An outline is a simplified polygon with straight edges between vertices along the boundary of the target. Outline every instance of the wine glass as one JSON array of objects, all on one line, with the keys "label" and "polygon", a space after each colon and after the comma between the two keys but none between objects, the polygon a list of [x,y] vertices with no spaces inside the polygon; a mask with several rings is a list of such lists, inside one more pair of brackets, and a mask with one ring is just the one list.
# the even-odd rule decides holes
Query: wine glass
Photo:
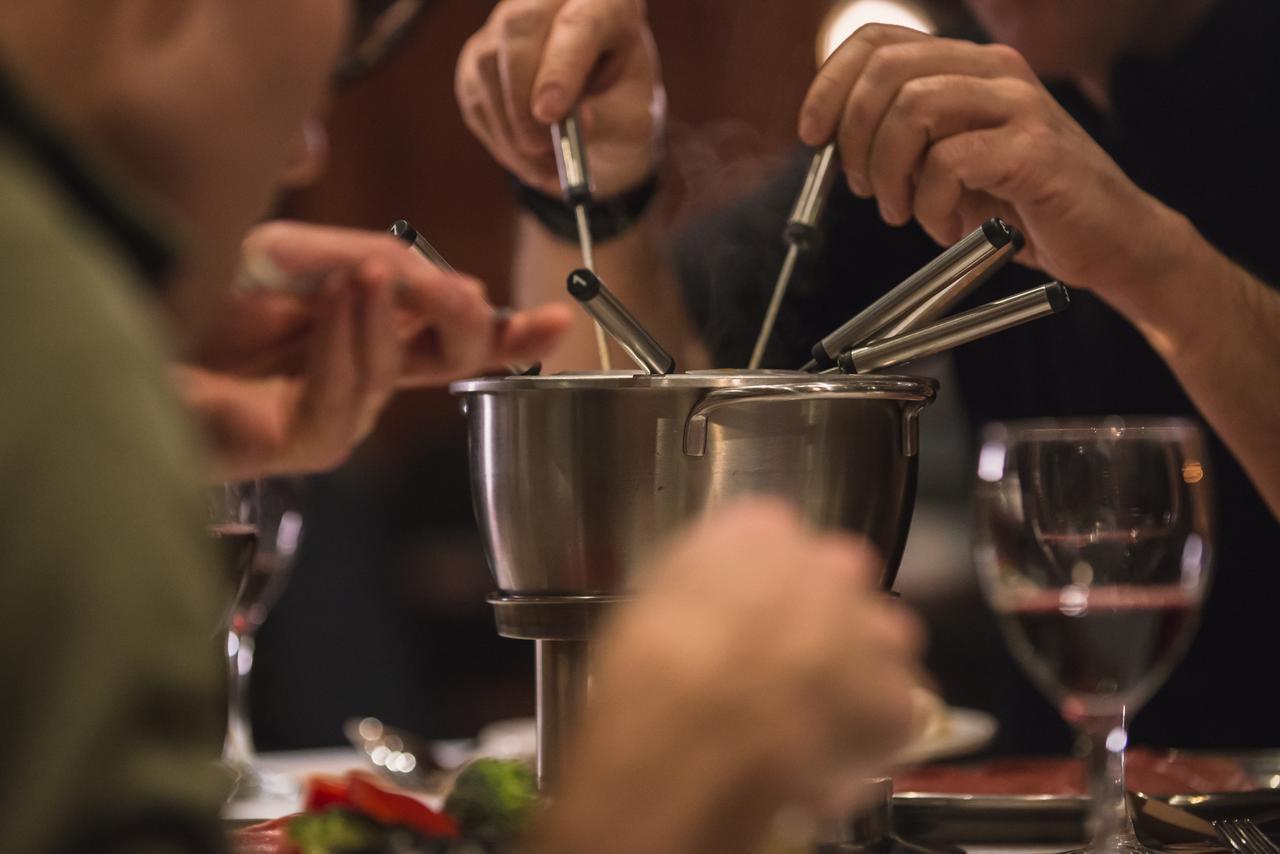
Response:
[{"label": "wine glass", "polygon": [[204,492],[209,535],[214,541],[232,595],[219,628],[220,633],[230,625],[234,608],[245,585],[257,551],[261,493],[258,481],[227,483],[207,488]]},{"label": "wine glass", "polygon": [[238,582],[226,625],[227,637],[226,650],[229,676],[227,726],[222,761],[235,777],[235,785],[229,801],[248,800],[264,796],[287,798],[296,796],[297,786],[288,776],[266,772],[258,766],[249,714],[248,692],[254,657],[256,633],[284,589],[302,534],[299,485],[293,480],[272,480],[218,488],[225,493],[240,496],[239,500],[231,499],[223,504],[239,506],[238,522],[214,524],[215,534],[225,546],[229,543],[227,531],[250,539],[233,554],[228,553],[228,570]]},{"label": "wine glass", "polygon": [[975,554],[984,593],[996,613],[1008,645],[1021,666],[1077,732],[1081,753],[1088,756],[1090,851],[1146,851],[1137,841],[1125,807],[1123,758],[1128,739],[1126,722],[1162,683],[1191,640],[1209,580],[1212,550],[1210,481],[1201,429],[1185,420],[1110,420],[1100,424],[1036,422],[991,425],[985,433],[978,464]]}]

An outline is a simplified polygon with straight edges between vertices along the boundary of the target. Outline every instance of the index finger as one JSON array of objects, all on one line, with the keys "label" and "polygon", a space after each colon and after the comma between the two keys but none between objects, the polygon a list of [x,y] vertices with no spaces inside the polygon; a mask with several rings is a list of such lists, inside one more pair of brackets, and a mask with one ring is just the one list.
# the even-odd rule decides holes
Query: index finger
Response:
[{"label": "index finger", "polygon": [[807,94],[800,113],[799,135],[805,144],[817,147],[827,144],[834,136],[851,91],[870,57],[877,48],[890,44],[927,39],[932,37],[914,29],[893,25],[871,24],[862,27],[848,39],[824,62]]},{"label": "index finger", "polygon": [[555,13],[554,4],[539,0],[535,2],[510,3],[501,18],[502,37],[499,41],[499,69],[501,77],[504,102],[516,142],[525,154],[536,155],[551,147],[550,134],[534,117],[531,106],[535,80],[543,53],[543,47]]},{"label": "index finger", "polygon": [[543,62],[534,82],[533,114],[539,121],[549,125],[565,118],[582,96],[592,72],[606,54],[624,45],[629,35],[637,34],[641,24],[635,0],[568,0],[554,18],[543,52]]}]

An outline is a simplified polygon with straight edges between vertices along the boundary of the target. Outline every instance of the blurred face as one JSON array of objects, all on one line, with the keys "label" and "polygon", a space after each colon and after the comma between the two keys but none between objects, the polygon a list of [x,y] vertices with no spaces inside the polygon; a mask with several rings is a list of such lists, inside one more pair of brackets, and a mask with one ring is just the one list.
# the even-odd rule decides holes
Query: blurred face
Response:
[{"label": "blurred face", "polygon": [[1037,74],[1051,78],[1095,73],[1110,66],[1117,57],[1138,45],[1163,7],[1170,5],[1167,0],[964,0],[991,38],[1020,50]]},{"label": "blurred face", "polygon": [[108,133],[126,165],[180,213],[192,233],[187,258],[190,284],[184,281],[185,317],[196,316],[229,283],[243,233],[266,213],[280,181],[316,173],[306,154],[316,150],[317,117],[349,33],[352,0],[130,0],[152,14],[151,27],[136,26],[137,38],[123,40],[122,81],[115,87],[124,94],[122,106]]}]

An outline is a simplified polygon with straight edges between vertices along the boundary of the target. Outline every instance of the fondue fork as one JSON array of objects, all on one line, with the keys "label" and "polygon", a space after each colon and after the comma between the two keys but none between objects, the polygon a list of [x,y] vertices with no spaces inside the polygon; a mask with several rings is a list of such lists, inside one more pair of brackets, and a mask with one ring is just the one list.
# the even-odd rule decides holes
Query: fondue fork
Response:
[{"label": "fondue fork", "polygon": [[446,272],[457,273],[455,269],[408,221],[401,219],[392,224],[389,229],[390,234],[409,244],[421,254],[425,259]]},{"label": "fondue fork", "polygon": [[[389,229],[390,234],[408,244],[428,261],[443,271],[453,274],[457,274],[456,270],[407,220],[401,219],[392,224]],[[511,364],[504,365],[512,375],[534,376],[541,372],[541,362],[536,362],[531,365]],[[500,325],[506,322],[510,309],[494,309],[495,324]]]},{"label": "fondue fork", "polygon": [[839,370],[848,374],[872,372],[901,365],[937,354],[976,340],[1067,309],[1070,303],[1069,292],[1065,286],[1055,281],[1000,300],[994,301],[909,333],[885,339],[841,353],[836,360]]},{"label": "fondue fork", "polygon": [[747,368],[754,371],[760,367],[780,309],[802,251],[807,251],[816,243],[820,218],[828,199],[838,171],[835,167],[837,156],[835,143],[831,143],[815,154],[784,231],[784,238],[789,246],[778,277]]},{"label": "fondue fork", "polygon": [[588,269],[581,269],[573,272],[568,278],[568,290],[601,327],[613,337],[640,367],[652,375],[665,375],[674,371],[675,361],[634,317],[595,273]]},{"label": "fondue fork", "polygon": [[943,315],[945,311],[985,281],[1012,258],[1025,245],[1021,233],[998,218],[993,217],[812,347],[813,359],[801,369],[806,371],[823,370],[835,367],[838,355],[852,348],[911,331]]},{"label": "fondue fork", "polygon": [[[593,187],[587,159],[586,147],[582,134],[580,117],[575,113],[552,126],[554,152],[560,181],[566,202],[573,206],[584,267],[592,272],[596,269],[592,236],[588,216],[588,205],[592,202]],[[611,360],[604,328],[597,322],[595,326],[596,340],[601,368],[606,371],[611,370]]]}]

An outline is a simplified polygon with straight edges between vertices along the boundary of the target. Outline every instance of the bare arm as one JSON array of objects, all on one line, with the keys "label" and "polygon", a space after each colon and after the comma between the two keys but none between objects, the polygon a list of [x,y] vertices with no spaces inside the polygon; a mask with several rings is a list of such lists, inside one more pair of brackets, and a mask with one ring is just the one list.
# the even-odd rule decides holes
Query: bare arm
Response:
[{"label": "bare arm", "polygon": [[1174,214],[1170,227],[1168,265],[1160,274],[1112,295],[1112,303],[1141,329],[1154,348],[1164,358],[1201,412],[1240,462],[1274,514],[1280,519],[1280,381],[1280,293],[1264,284],[1214,249],[1186,220]]},{"label": "bare arm", "polygon": [[939,243],[951,242],[987,216],[1000,215],[1019,225],[1029,241],[1022,259],[1072,284],[1092,290],[1138,327],[1169,365],[1200,410],[1244,466],[1274,512],[1280,515],[1280,460],[1272,449],[1280,430],[1280,295],[1225,258],[1182,216],[1140,189],[1053,98],[1012,48],[933,38],[901,28],[871,25],[856,32],[822,67],[801,113],[801,135],[810,145],[836,138],[850,187],[858,195],[876,197],[885,221],[901,225],[914,217]]}]

